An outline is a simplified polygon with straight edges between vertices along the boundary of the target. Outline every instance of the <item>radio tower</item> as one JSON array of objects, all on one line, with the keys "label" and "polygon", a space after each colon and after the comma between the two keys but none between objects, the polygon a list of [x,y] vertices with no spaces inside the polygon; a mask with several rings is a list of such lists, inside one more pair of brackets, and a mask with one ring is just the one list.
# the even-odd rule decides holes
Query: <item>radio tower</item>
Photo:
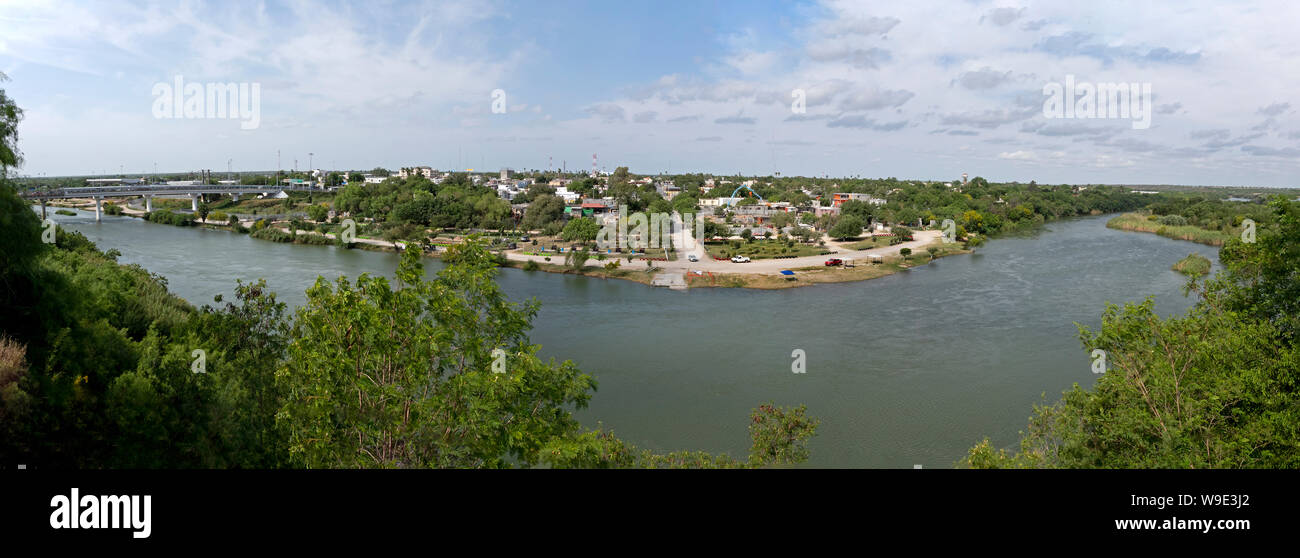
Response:
[{"label": "radio tower", "polygon": [[597,154],[593,153],[592,164],[591,177],[594,178],[598,176],[597,169]]}]

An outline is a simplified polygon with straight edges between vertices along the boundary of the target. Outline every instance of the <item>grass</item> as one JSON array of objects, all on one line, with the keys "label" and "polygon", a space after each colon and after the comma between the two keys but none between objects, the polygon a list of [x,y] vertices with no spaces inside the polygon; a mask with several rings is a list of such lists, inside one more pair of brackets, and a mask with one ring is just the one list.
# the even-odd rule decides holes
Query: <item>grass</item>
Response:
[{"label": "grass", "polygon": [[1163,225],[1155,221],[1151,221],[1144,215],[1136,213],[1126,213],[1111,219],[1106,223],[1108,228],[1130,231],[1153,233],[1168,238],[1179,240],[1185,240],[1215,246],[1222,246],[1225,241],[1236,236],[1238,231],[1229,232],[1205,229],[1191,225],[1177,226]]},{"label": "grass", "polygon": [[755,260],[783,257],[798,257],[829,254],[833,252],[822,246],[804,244],[796,242],[791,246],[777,240],[758,240],[751,242],[740,242],[739,248],[733,248],[732,243],[706,243],[705,248],[710,256],[716,258],[729,258],[736,255],[743,255]]},{"label": "grass", "polygon": [[1173,270],[1192,277],[1201,277],[1207,275],[1210,271],[1211,267],[1211,263],[1209,259],[1196,253],[1192,253],[1176,263],[1172,266]]},{"label": "grass", "polygon": [[69,216],[74,216],[78,214],[74,211],[63,209],[58,209],[53,212],[58,215]]}]

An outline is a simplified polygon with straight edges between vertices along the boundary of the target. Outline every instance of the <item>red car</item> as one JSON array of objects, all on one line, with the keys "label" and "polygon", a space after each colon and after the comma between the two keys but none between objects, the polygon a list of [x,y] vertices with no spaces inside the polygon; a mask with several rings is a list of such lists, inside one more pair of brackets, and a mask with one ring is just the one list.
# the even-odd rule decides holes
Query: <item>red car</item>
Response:
[{"label": "red car", "polygon": [[825,261],[825,266],[838,266],[843,264],[842,259],[837,258],[833,258]]}]

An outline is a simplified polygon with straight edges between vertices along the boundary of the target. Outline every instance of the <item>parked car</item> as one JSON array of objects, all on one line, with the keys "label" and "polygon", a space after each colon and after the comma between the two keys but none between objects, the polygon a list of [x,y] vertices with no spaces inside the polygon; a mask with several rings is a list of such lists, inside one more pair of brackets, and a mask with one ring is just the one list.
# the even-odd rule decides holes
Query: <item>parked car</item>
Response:
[{"label": "parked car", "polygon": [[739,255],[731,257],[731,261],[734,263],[747,263],[751,261],[747,256]]},{"label": "parked car", "polygon": [[692,253],[693,254],[688,254],[687,259],[690,262],[698,262],[699,260],[698,256],[697,255]]},{"label": "parked car", "polygon": [[842,259],[837,258],[833,258],[825,261],[824,266],[839,266],[844,263]]}]

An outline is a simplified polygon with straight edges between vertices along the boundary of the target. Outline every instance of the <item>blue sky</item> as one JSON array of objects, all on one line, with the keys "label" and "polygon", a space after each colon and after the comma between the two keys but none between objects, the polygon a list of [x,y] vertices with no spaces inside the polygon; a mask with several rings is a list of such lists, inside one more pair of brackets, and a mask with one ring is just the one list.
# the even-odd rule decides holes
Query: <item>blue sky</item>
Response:
[{"label": "blue sky", "polygon": [[[640,173],[700,172],[952,179],[963,173],[1020,182],[1300,186],[1300,42],[1294,30],[1300,11],[1296,2],[1030,2],[1014,0],[885,3],[826,1],[788,2],[74,2],[12,0],[0,4],[0,68],[11,80],[1,85],[26,111],[19,142],[27,162],[19,173],[45,175],[185,170],[272,169],[279,149],[283,166],[330,168],[430,166],[486,169],[559,167],[590,168],[592,152],[607,170],[623,164]],[[1043,113],[1044,85],[1063,82],[1067,75],[1082,83],[1150,83],[1154,104],[1149,128],[1136,128],[1130,119],[1052,119]],[[153,87],[181,75],[190,83],[255,83],[260,87],[259,124],[246,131],[235,119],[155,118]],[[505,91],[505,113],[492,113],[493,90]],[[793,91],[803,91],[807,112],[792,111]]]}]

